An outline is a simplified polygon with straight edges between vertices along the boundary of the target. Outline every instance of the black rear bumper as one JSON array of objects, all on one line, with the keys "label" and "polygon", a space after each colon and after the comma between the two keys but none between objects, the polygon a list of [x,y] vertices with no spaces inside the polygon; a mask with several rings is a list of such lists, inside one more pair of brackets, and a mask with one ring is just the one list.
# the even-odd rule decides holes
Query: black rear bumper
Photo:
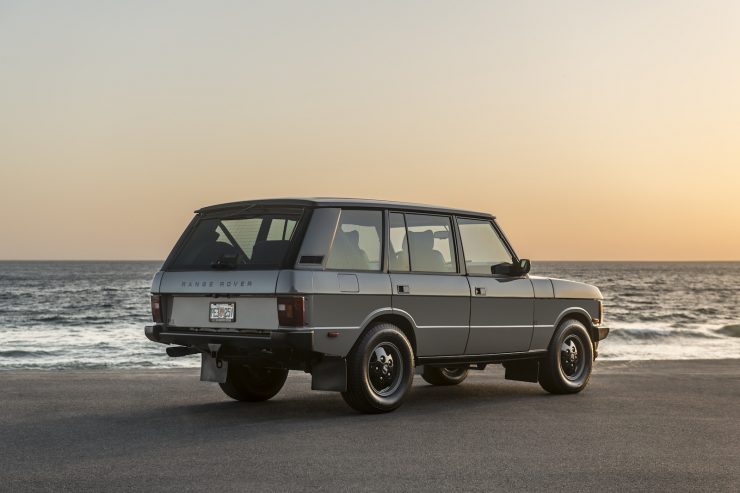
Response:
[{"label": "black rear bumper", "polygon": [[202,332],[179,328],[168,327],[161,325],[145,326],[145,334],[147,338],[155,342],[166,344],[174,344],[202,349],[204,352],[208,351],[209,344],[219,344],[225,349],[241,353],[247,353],[265,351],[273,352],[288,351],[303,353],[313,353],[313,331],[309,330],[295,331],[275,331],[257,334],[218,333],[214,332]]}]

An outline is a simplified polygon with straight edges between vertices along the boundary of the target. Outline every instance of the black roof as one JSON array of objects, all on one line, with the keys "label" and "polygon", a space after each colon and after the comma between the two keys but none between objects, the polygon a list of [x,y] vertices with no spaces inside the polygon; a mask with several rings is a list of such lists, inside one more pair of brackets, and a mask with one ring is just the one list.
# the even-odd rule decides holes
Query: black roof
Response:
[{"label": "black roof", "polygon": [[195,211],[197,213],[208,213],[231,209],[236,209],[251,206],[324,207],[349,207],[371,209],[390,209],[404,211],[411,211],[444,213],[489,218],[493,218],[492,214],[440,206],[369,199],[341,198],[313,197],[315,198],[278,198],[241,201],[208,206]]}]

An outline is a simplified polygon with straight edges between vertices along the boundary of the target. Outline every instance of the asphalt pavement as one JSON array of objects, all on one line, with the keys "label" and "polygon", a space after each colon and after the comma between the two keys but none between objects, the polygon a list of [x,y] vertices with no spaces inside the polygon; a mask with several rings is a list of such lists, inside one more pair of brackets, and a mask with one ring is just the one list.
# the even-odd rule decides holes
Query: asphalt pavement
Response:
[{"label": "asphalt pavement", "polygon": [[310,376],[293,371],[280,395],[267,403],[245,404],[230,401],[215,384],[198,382],[198,370],[60,371],[0,371],[0,491],[52,490],[83,491],[472,491],[513,490],[592,491],[658,490],[663,491],[740,491],[740,360],[710,361],[598,362],[589,387],[579,395],[549,396],[535,384],[505,381],[500,366],[473,372],[460,387],[432,387],[417,377],[405,404],[394,413],[370,416],[354,413],[336,393],[310,391]]}]

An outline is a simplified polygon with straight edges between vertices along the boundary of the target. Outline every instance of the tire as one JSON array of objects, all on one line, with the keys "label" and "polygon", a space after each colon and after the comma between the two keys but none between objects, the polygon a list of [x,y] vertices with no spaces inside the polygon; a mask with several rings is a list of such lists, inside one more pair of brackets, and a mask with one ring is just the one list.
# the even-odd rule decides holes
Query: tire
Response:
[{"label": "tire", "polygon": [[235,400],[245,402],[255,402],[266,401],[273,397],[281,390],[288,376],[288,369],[275,369],[256,366],[237,365],[230,362],[228,369],[226,382],[219,384],[225,394]]},{"label": "tire", "polygon": [[540,365],[539,383],[544,390],[553,394],[567,394],[581,392],[587,385],[591,375],[593,363],[593,344],[588,332],[582,323],[576,320],[569,319],[562,322],[553,336],[547,356]]},{"label": "tire", "polygon": [[422,377],[425,381],[433,385],[442,386],[446,386],[457,385],[463,382],[466,378],[468,374],[468,368],[464,367],[452,367],[448,368],[444,367],[436,367],[424,366]]},{"label": "tire", "polygon": [[413,351],[407,338],[397,326],[389,323],[379,323],[363,334],[347,358],[347,391],[342,393],[342,397],[349,406],[362,413],[381,413],[393,411],[401,405],[412,384],[414,369]]}]

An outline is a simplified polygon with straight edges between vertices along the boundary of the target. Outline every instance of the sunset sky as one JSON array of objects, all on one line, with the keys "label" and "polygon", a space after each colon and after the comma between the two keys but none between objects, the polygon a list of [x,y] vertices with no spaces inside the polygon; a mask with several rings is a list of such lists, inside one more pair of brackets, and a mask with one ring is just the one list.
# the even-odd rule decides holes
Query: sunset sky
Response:
[{"label": "sunset sky", "polygon": [[274,196],[333,196],[379,198],[446,205],[494,212],[520,255],[537,260],[740,260],[740,2],[683,1],[433,2],[173,2],[133,1],[45,2],[0,0],[0,259],[164,259],[196,208],[213,203]]}]

